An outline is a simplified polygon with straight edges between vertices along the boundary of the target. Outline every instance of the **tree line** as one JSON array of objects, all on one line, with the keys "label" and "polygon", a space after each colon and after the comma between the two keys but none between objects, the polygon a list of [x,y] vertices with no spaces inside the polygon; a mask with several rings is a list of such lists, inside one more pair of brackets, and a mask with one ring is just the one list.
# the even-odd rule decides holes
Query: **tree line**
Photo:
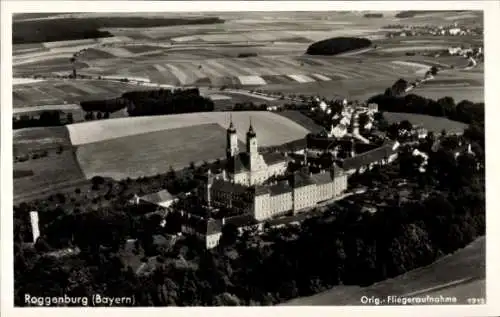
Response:
[{"label": "tree line", "polygon": [[100,100],[84,101],[80,103],[83,110],[87,112],[93,112],[112,113],[126,108],[129,116],[138,116],[159,115],[198,112],[206,112],[215,110],[213,101],[200,95],[199,89],[195,88],[193,89],[177,89],[172,91],[164,89],[154,90],[132,91],[124,93],[121,97],[112,99]]},{"label": "tree line", "polygon": [[484,102],[476,103],[466,100],[462,100],[456,104],[453,98],[448,96],[435,100],[413,94],[409,94],[405,96],[396,96],[381,94],[370,98],[367,102],[371,103],[375,103],[379,105],[379,111],[413,113],[441,117],[445,117],[451,120],[462,122],[468,124],[475,122],[479,123],[484,122]]},{"label": "tree line", "polygon": [[50,110],[46,111],[41,111],[38,116],[33,114],[29,115],[28,114],[19,116],[19,117],[13,116],[13,129],[19,129],[33,127],[37,127],[58,126],[73,123],[73,114],[70,112],[66,113],[66,116],[62,116],[65,112],[58,110]]}]

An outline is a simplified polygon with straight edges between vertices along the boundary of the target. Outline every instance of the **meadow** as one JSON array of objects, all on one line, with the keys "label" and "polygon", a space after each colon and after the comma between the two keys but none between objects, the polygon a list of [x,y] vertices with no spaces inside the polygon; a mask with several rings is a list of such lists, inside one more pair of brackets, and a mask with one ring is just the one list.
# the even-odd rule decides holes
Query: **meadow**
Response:
[{"label": "meadow", "polygon": [[14,179],[14,201],[29,200],[39,196],[45,196],[85,182],[86,180],[76,160],[75,155],[72,150],[68,149],[59,154],[52,152],[46,157],[35,159],[31,159],[24,162],[18,162],[14,164],[14,170],[32,170],[34,175],[20,178]]},{"label": "meadow", "polygon": [[[142,117],[133,117],[94,121],[72,124],[67,126],[72,144],[76,146],[130,136],[139,135],[145,133],[191,127],[207,124],[217,124],[226,130],[229,124],[230,112],[206,112],[204,113],[195,113]],[[257,134],[260,146],[274,146],[304,137],[309,131],[300,125],[286,118],[274,113],[259,111],[240,111],[231,113],[233,121],[238,133],[238,137],[241,141],[245,141],[246,133],[248,130],[250,119]],[[187,134],[186,140],[190,138]],[[132,125],[135,129],[131,129]]]},{"label": "meadow", "polygon": [[122,137],[78,146],[76,153],[79,163],[88,179],[96,175],[119,179],[140,177],[166,173],[171,166],[176,170],[184,168],[191,162],[198,164],[204,161],[212,161],[225,155],[225,130],[217,124],[204,124],[195,126],[182,128],[177,128]]},{"label": "meadow", "polygon": [[450,133],[462,133],[467,127],[467,125],[463,123],[457,121],[453,121],[443,117],[437,117],[426,115],[407,113],[388,112],[384,112],[384,117],[388,122],[389,124],[396,123],[401,122],[399,121],[407,120],[414,125],[418,125],[424,128],[437,134],[441,133],[443,129]]}]

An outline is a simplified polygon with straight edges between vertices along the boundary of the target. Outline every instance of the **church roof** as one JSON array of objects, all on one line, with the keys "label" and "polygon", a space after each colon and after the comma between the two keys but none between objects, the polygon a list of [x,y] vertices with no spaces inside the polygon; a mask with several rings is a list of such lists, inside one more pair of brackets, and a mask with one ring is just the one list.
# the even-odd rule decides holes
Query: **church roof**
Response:
[{"label": "church roof", "polygon": [[393,149],[394,143],[387,143],[375,149],[362,153],[351,158],[347,158],[340,162],[341,167],[346,170],[355,169],[359,169],[359,168],[381,160],[387,158],[396,152]]},{"label": "church roof", "polygon": [[173,200],[174,198],[175,197],[166,190],[161,190],[161,191],[153,193],[140,197],[141,200],[151,203],[156,204],[158,204]]},{"label": "church roof", "polygon": [[314,184],[314,183],[310,177],[310,176],[302,172],[297,172],[293,174],[291,178],[291,184],[294,188],[298,188],[308,186]]},{"label": "church roof", "polygon": [[[229,159],[227,163],[226,167],[229,172],[234,174],[236,173],[248,171],[250,170],[250,158],[248,153],[242,152]],[[287,158],[281,153],[275,152],[270,153],[265,153],[261,154],[265,163],[268,165],[273,165],[278,163],[287,161]]]},{"label": "church roof", "polygon": [[271,195],[274,196],[286,193],[286,192],[290,192],[292,189],[287,181],[281,181],[273,185],[269,186],[269,190]]},{"label": "church roof", "polygon": [[236,183],[234,183],[219,179],[214,179],[212,185],[212,189],[219,191],[226,192],[239,193],[243,193],[248,192],[249,188],[240,184]]}]

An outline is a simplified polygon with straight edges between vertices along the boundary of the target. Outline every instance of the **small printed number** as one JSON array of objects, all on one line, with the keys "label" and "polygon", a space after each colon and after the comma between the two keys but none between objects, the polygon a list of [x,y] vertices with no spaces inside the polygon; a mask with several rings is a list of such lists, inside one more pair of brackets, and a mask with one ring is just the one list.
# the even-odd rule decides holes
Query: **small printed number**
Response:
[{"label": "small printed number", "polygon": [[484,305],[486,302],[484,298],[467,298],[467,304],[474,305]]}]

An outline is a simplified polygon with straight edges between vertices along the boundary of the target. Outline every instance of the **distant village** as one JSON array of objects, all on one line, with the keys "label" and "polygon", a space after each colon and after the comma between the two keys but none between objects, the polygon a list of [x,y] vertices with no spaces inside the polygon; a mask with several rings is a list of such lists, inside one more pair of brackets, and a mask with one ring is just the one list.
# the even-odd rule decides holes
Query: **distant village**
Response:
[{"label": "distant village", "polygon": [[435,25],[429,26],[401,25],[402,24],[388,25],[383,28],[388,29],[403,29],[399,31],[392,31],[387,33],[387,37],[391,38],[396,37],[400,37],[423,36],[427,35],[436,36],[462,36],[483,35],[483,29],[478,27],[473,28],[469,27],[459,26],[457,22],[449,25],[433,26]]}]

